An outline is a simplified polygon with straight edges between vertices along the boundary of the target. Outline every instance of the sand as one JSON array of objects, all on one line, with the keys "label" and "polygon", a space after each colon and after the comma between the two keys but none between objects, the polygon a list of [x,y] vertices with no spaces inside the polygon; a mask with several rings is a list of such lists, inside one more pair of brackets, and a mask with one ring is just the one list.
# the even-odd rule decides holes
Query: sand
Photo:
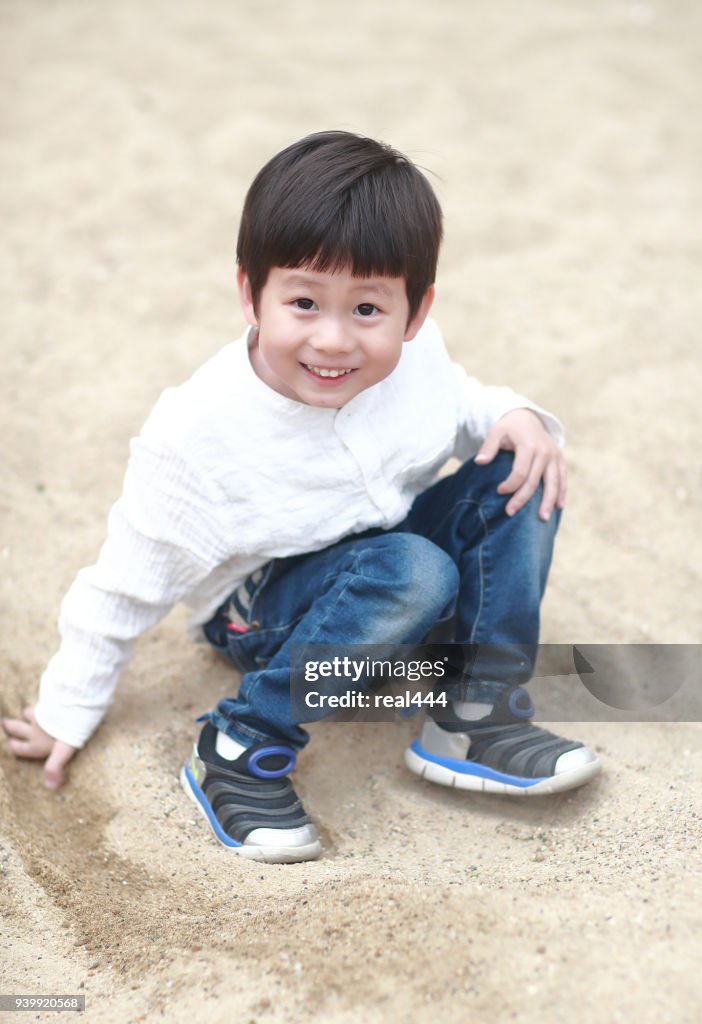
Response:
[{"label": "sand", "polygon": [[[448,222],[435,312],[454,355],[485,381],[510,384],[560,414],[567,423],[571,488],[544,610],[543,640],[555,643],[699,643],[700,590],[700,280],[702,11],[697,3],[442,0],[432,3],[180,2],[4,0],[0,7],[2,41],[3,404],[1,712],[15,714],[34,697],[39,676],[56,645],[57,605],[77,570],[97,555],[109,506],[119,493],[128,447],[162,388],[180,381],[243,328],[234,290],[234,243],[241,200],[252,175],[273,152],[309,131],[338,127],[385,138],[431,170]],[[236,679],[208,650],[190,645],[178,610],[141,641],[107,720],[73,766],[70,782],[59,794],[44,790],[36,765],[17,762],[0,743],[0,993],[85,993],[87,1021],[317,1022],[628,1021],[682,1024],[699,1020],[701,744],[700,723],[570,723],[562,729],[596,746],[605,770],[589,787],[557,798],[522,801],[455,793],[417,780],[401,764],[414,725],[319,724],[297,770],[297,786],[323,834],[324,858],[313,864],[261,867],[227,856],[182,794],[175,776],[195,733],[194,716],[233,689]]]}]

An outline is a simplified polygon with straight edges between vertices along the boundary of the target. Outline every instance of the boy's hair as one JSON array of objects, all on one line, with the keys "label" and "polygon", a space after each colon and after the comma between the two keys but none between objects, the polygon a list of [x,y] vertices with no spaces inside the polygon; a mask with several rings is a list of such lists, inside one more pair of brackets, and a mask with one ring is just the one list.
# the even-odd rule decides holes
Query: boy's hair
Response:
[{"label": "boy's hair", "polygon": [[434,283],[442,230],[442,210],[428,181],[409,159],[385,144],[341,130],[311,134],[278,153],[257,174],[246,196],[237,243],[237,261],[249,278],[255,308],[271,268],[305,266],[317,271],[349,269],[356,277],[385,276],[404,278],[411,320],[428,288]]}]

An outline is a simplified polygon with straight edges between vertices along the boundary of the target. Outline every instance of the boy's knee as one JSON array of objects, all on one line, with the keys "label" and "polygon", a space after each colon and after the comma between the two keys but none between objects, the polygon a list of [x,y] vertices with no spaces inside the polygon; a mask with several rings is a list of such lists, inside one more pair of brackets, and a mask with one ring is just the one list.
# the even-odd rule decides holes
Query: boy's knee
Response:
[{"label": "boy's knee", "polygon": [[[473,459],[465,463],[458,472],[464,475],[464,495],[479,503],[491,513],[501,515],[511,496],[497,493],[497,487],[509,477],[513,469],[514,453],[510,451],[499,451],[491,463],[484,465],[476,464]],[[543,481],[540,481],[533,493],[514,518],[523,527],[528,520],[538,524],[546,525],[539,515],[544,492]],[[542,533],[555,532],[559,519],[558,510],[554,509],[549,525],[549,530],[541,530]]]},{"label": "boy's knee", "polygon": [[473,459],[465,463],[459,472],[463,471],[470,479],[471,489],[475,489],[476,483],[492,493],[502,481],[506,479],[512,471],[514,460],[514,453],[510,451],[500,450],[488,464],[478,464]]},{"label": "boy's knee", "polygon": [[[404,532],[385,534],[383,546],[382,571],[388,575],[390,584],[396,592],[401,591],[406,593],[409,601],[436,611],[437,617],[453,604],[459,588],[459,575],[457,567],[453,560],[445,551],[423,536]],[[376,563],[377,569],[382,566]]]}]

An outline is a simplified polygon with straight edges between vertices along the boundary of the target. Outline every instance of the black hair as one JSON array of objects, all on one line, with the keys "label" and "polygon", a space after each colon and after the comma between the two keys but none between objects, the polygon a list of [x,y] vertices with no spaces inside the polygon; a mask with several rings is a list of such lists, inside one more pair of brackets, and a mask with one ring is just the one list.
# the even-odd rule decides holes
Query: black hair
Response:
[{"label": "black hair", "polygon": [[349,269],[356,277],[383,276],[404,278],[409,305],[409,320],[415,315],[428,288],[434,283],[442,232],[441,207],[427,179],[409,159],[386,144],[348,132],[330,131],[311,134],[278,153],[257,174],[246,196],[237,243],[237,262],[249,278],[255,307],[272,267],[305,267],[317,271]]}]

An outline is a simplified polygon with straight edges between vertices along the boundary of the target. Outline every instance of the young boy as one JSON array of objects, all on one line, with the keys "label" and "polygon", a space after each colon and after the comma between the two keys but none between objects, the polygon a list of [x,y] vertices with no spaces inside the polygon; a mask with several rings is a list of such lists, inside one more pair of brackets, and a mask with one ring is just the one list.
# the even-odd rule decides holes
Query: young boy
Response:
[{"label": "young boy", "polygon": [[[46,760],[45,782],[56,787],[74,751],[84,745],[105,714],[135,639],[181,600],[192,606],[194,627],[243,674],[237,697],[221,700],[209,714],[180,779],[222,843],[242,856],[273,862],[306,860],[320,854],[319,838],[287,777],[309,735],[291,713],[291,647],[295,644],[414,644],[422,641],[437,624],[452,619],[458,644],[496,645],[459,685],[446,715],[428,720],[405,756],[409,769],[439,784],[509,793],[555,792],[585,783],[600,769],[596,755],[580,743],[560,739],[528,722],[533,709],[525,689],[538,640],[539,612],[566,485],[559,424],[553,417],[509,389],[482,386],[451,361],[429,314],[442,231],[440,206],[425,177],[404,156],[378,142],[341,131],[311,135],[276,155],[257,175],[246,198],[237,246],[239,292],[249,329],[241,340],[225,347],[181,386],[164,392],[132,447],[122,496],[111,512],[107,539],[94,566],[80,572],[61,606],[61,647],[46,669],[36,707],[3,724],[16,755]],[[463,460],[459,471],[437,481],[437,472],[451,455]]]}]

